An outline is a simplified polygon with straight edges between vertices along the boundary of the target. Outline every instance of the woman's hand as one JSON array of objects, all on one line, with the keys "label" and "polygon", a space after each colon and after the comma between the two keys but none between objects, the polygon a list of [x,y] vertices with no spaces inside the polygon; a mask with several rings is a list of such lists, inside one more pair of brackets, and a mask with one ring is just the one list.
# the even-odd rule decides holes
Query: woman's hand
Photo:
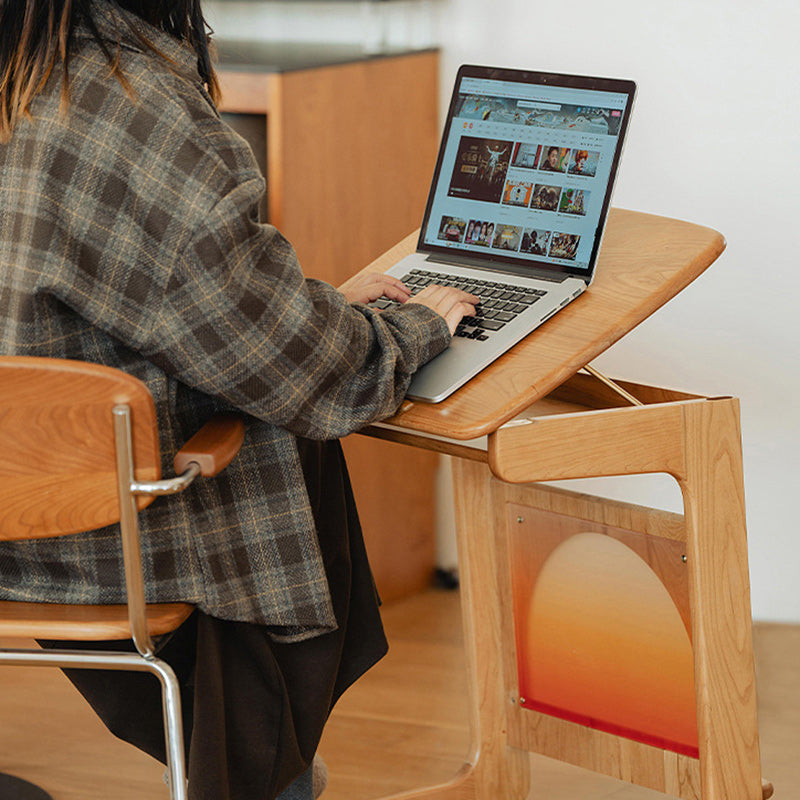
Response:
[{"label": "woman's hand", "polygon": [[433,285],[428,285],[407,302],[421,304],[429,307],[445,319],[452,335],[463,317],[473,315],[475,311],[475,306],[480,302],[480,298],[456,288]]},{"label": "woman's hand", "polygon": [[401,281],[393,277],[380,273],[359,273],[349,279],[337,289],[346,296],[349,303],[368,303],[379,299],[383,297],[403,303],[407,301],[411,295],[409,291]]},{"label": "woman's hand", "polygon": [[427,286],[413,297],[404,284],[396,278],[380,273],[358,273],[338,288],[345,296],[349,302],[368,303],[383,297],[403,303],[409,302],[422,304],[430,308],[444,318],[452,334],[463,317],[474,314],[476,305],[481,301],[478,297],[455,288],[432,285]]}]

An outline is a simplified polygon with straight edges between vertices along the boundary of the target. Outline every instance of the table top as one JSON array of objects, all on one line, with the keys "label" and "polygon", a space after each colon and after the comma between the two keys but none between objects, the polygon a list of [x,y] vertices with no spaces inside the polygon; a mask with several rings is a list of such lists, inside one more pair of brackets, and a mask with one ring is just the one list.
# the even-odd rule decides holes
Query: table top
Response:
[{"label": "table top", "polygon": [[223,71],[271,74],[334,66],[422,52],[430,52],[433,48],[417,48],[383,46],[375,50],[366,49],[363,45],[355,44],[248,40],[215,39],[219,58],[219,68]]},{"label": "table top", "polygon": [[[433,404],[405,401],[397,415],[385,421],[396,428],[459,440],[468,440],[487,435],[563,383],[672,298],[713,263],[725,248],[725,240],[719,232],[689,222],[621,209],[611,209],[593,283],[588,290],[441,403]],[[415,249],[418,234],[412,234],[366,268],[371,271],[384,271]]]}]

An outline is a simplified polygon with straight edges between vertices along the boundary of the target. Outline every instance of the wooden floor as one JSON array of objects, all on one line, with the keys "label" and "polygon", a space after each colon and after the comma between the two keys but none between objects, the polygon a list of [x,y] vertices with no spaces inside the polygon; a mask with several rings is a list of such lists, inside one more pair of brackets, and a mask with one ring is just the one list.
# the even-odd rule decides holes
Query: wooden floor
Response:
[{"label": "wooden floor", "polygon": [[[459,601],[457,592],[433,591],[383,609],[391,646],[390,654],[339,701],[320,748],[331,772],[324,800],[365,800],[448,780],[462,763],[468,744]],[[156,800],[168,797],[161,765],[110,736],[67,682],[55,669],[0,669],[3,692],[0,707],[0,770],[27,778],[45,788],[57,800]],[[800,798],[800,626],[756,625],[760,728],[764,776],[775,784],[775,800]],[[532,757],[533,787],[528,800],[654,800],[662,795],[538,757]]]}]

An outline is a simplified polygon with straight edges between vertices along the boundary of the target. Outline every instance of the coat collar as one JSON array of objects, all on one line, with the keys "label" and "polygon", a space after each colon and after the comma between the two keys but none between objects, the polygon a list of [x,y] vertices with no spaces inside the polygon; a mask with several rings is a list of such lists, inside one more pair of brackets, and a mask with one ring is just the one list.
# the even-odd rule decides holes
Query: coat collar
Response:
[{"label": "coat collar", "polygon": [[[136,34],[143,36],[161,54],[166,57],[171,69],[182,77],[196,83],[200,78],[197,66],[197,56],[190,46],[167,33],[151,25],[139,17],[114,3],[103,0],[96,0],[90,5],[95,24],[102,40],[110,44],[112,55],[117,46],[140,53],[148,52]],[[93,38],[88,26],[81,23],[76,27],[75,36],[79,39]]]}]

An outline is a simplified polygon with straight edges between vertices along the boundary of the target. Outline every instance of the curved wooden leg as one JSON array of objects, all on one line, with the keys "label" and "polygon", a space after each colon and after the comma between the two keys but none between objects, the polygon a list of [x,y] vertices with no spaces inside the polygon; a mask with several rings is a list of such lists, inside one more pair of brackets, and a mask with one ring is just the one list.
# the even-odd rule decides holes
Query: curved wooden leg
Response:
[{"label": "curved wooden leg", "polygon": [[382,798],[382,800],[474,800],[477,796],[474,768],[473,764],[465,764],[453,779],[447,783],[404,792],[387,797]]},{"label": "curved wooden leg", "polygon": [[503,640],[501,620],[503,609],[498,581],[497,526],[505,524],[501,514],[494,508],[491,472],[485,464],[454,459],[453,471],[459,556],[459,570],[468,690],[465,700],[469,707],[471,726],[471,750],[468,761],[453,779],[446,783],[393,795],[382,800],[523,800],[528,794],[530,773],[528,752],[509,746],[507,739],[507,702],[504,685],[503,648],[510,644]]},{"label": "curved wooden leg", "polygon": [[491,473],[486,465],[456,458],[453,465],[453,473],[462,611],[465,640],[465,654],[468,679],[468,697],[472,736],[469,761],[454,780],[441,786],[403,795],[404,800],[428,798],[432,800],[521,800],[527,796],[530,779],[528,752],[509,746],[507,734],[507,715],[509,699],[505,694],[503,652],[511,643],[504,641],[501,616],[504,607],[500,589],[498,569],[508,569],[506,564],[498,565],[497,530],[506,523],[494,503]]}]

